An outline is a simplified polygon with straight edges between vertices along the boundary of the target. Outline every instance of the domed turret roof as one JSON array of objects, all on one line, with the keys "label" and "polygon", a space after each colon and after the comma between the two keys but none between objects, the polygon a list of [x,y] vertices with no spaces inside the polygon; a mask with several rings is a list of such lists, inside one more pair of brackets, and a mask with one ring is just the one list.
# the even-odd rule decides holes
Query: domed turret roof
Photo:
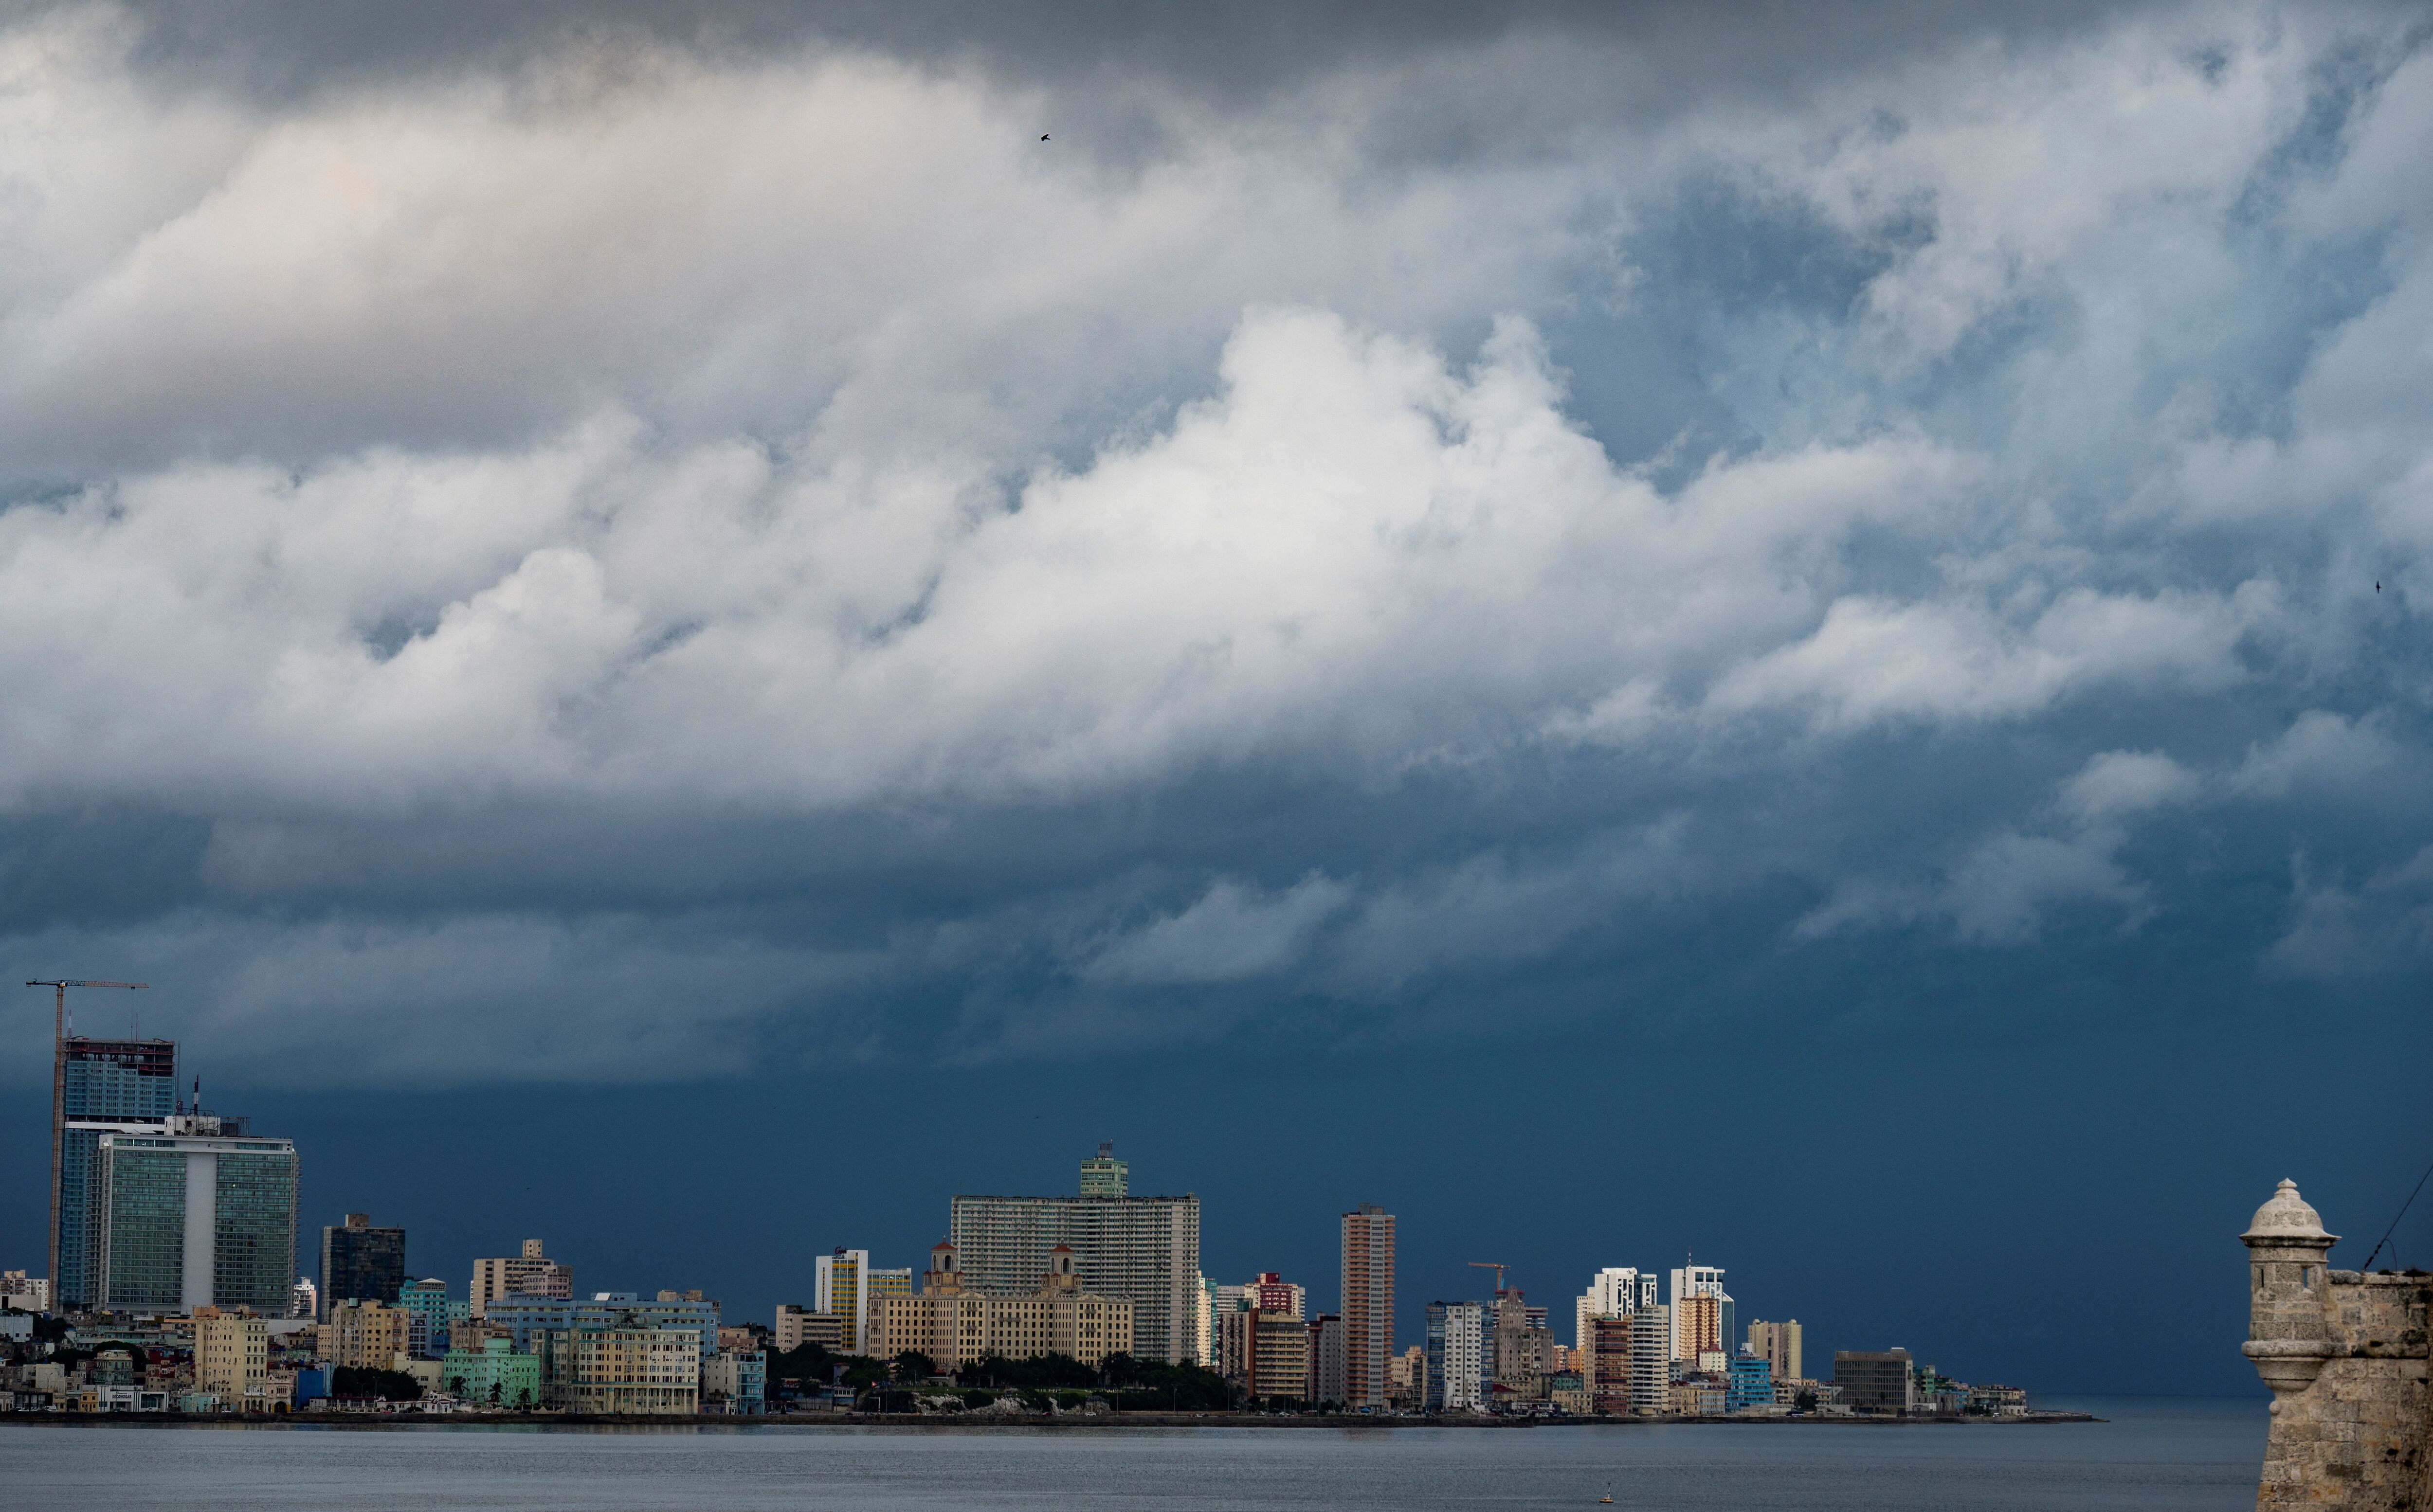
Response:
[{"label": "domed turret roof", "polygon": [[2321,1243],[2328,1246],[2338,1238],[2324,1230],[2316,1210],[2303,1199],[2293,1181],[2283,1179],[2272,1197],[2257,1210],[2243,1238]]}]

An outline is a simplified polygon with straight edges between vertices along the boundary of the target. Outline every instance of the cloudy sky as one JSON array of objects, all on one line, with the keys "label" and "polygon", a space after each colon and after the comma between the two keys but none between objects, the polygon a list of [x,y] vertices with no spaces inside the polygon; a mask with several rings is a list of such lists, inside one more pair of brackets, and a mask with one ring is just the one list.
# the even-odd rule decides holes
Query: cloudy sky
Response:
[{"label": "cloudy sky", "polygon": [[[1904,1343],[1956,1373],[2050,1389],[2249,1390],[2238,1228],[2280,1176],[2296,1177],[2359,1263],[2433,1147],[2423,1091],[2433,1034],[2433,37],[2413,7],[2048,7],[2034,24],[1889,4],[1822,25],[1811,8],[1234,8],[431,7],[378,17],[272,4],[14,7],[0,28],[0,939],[17,975],[145,978],[145,1028],[178,1037],[208,1097],[304,1145],[309,1226],[358,1208],[409,1226],[414,1266],[449,1275],[534,1232],[600,1285],[707,1285],[747,1316],[808,1291],[810,1252],[848,1242],[911,1264],[958,1190],[1064,1190],[1092,1141],[1115,1137],[1141,1188],[1199,1191],[1212,1272],[1284,1269],[1332,1292],[1335,1214],[1368,1199],[1404,1215],[1404,1302],[1476,1294],[1489,1258],[1563,1311],[1595,1265],[1725,1264],[1744,1317],[1802,1317],[1816,1351]],[[25,994],[0,1057],[12,1108],[0,1249],[39,1267],[47,994]],[[2401,1262],[2433,1264],[2433,1220],[2400,1226]]]}]

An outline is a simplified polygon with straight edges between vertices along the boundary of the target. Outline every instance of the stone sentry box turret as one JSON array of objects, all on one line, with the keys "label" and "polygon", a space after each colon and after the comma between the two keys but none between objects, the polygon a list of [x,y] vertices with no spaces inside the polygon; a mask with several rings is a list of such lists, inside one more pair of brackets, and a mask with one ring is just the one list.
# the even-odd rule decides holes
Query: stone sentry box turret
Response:
[{"label": "stone sentry box turret", "polygon": [[2339,1508],[2345,1512],[2433,1512],[2428,1440],[2433,1437],[2433,1400],[2427,1390],[2427,1308],[2433,1279],[2421,1271],[2368,1274],[2329,1269],[2328,1254],[2336,1240],[2290,1181],[2283,1181],[2241,1236],[2250,1252],[2251,1331],[2243,1350],[2273,1395],[2257,1508]]}]

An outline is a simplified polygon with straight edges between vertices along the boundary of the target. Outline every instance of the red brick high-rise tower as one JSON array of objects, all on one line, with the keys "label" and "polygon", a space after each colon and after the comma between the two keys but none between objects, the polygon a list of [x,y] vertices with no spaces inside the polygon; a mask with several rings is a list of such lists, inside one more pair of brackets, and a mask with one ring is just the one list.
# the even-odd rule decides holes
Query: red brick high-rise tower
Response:
[{"label": "red brick high-rise tower", "polygon": [[1382,1409],[1387,1403],[1387,1371],[1393,1347],[1395,1249],[1395,1218],[1379,1207],[1365,1203],[1342,1216],[1342,1317],[1345,1334],[1346,1406],[1354,1409]]}]

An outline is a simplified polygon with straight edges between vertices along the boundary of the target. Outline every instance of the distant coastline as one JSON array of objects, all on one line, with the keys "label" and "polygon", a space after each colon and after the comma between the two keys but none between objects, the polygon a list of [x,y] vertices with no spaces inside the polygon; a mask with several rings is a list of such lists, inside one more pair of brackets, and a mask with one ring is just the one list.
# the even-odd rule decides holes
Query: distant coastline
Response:
[{"label": "distant coastline", "polygon": [[1024,1430],[1071,1431],[1155,1428],[1289,1428],[1370,1431],[1417,1428],[1510,1429],[1581,1427],[1633,1429],[1680,1425],[1961,1428],[2098,1423],[2109,1420],[2085,1413],[2038,1411],[2016,1417],[1771,1417],[1727,1416],[1647,1418],[1450,1415],[1438,1417],[1310,1415],[1115,1413],[1024,1416],[817,1413],[806,1414],[644,1416],[388,1414],[354,1413],[274,1415],[143,1413],[0,1413],[0,1425],[151,1428],[195,1425],[241,1430],[332,1429],[353,1431],[457,1430],[485,1428],[808,1430],[853,1427],[953,1432]]}]

